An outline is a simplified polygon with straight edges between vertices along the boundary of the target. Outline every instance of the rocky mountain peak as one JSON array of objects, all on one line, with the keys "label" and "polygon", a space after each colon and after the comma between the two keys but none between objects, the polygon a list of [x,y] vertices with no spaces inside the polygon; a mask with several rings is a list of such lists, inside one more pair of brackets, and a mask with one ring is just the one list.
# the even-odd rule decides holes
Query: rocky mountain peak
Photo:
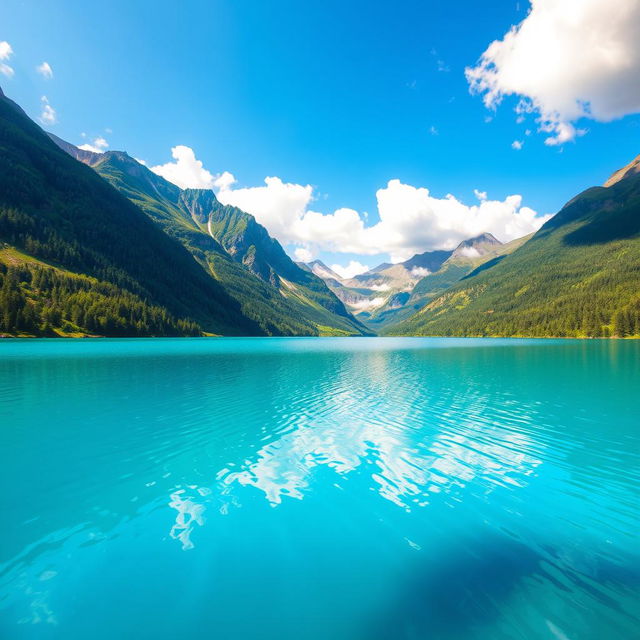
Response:
[{"label": "rocky mountain peak", "polygon": [[614,172],[604,184],[604,187],[609,187],[619,182],[624,179],[631,177],[640,173],[640,155],[637,155],[630,163]]},{"label": "rocky mountain peak", "polygon": [[463,241],[457,246],[452,255],[453,258],[459,257],[466,258],[472,258],[482,256],[503,243],[490,233],[486,232],[474,237]]}]

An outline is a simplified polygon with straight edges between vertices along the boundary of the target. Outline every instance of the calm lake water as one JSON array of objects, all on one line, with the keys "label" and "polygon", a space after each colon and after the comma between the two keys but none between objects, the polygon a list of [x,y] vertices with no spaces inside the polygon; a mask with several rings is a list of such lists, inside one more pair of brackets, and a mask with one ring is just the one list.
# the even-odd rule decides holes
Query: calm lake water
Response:
[{"label": "calm lake water", "polygon": [[300,339],[33,340],[0,342],[0,460],[3,524],[0,534],[0,638],[39,639],[401,640],[405,639],[524,640],[612,640],[639,637],[640,551],[639,541],[640,341],[443,339]]}]

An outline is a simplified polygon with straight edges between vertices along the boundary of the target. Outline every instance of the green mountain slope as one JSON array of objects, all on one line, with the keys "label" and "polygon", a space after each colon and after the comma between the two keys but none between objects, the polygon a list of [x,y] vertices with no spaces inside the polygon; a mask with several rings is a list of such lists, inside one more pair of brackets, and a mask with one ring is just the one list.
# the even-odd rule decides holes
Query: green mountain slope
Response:
[{"label": "green mountain slope", "polygon": [[464,336],[480,335],[511,336],[627,336],[640,334],[640,188],[640,155],[630,165],[614,174],[605,187],[590,188],[572,200],[524,245],[492,267],[476,272],[434,298],[409,319],[391,327],[388,332],[394,335],[441,335]]},{"label": "green mountain slope", "polygon": [[201,333],[258,335],[263,333],[255,322],[244,316],[239,305],[193,258],[180,244],[168,237],[134,205],[88,167],[82,165],[65,153],[15,104],[0,93],[0,291],[0,333],[42,335],[54,333],[116,335],[192,335]]},{"label": "green mountain slope", "polygon": [[286,254],[279,243],[250,215],[234,207],[222,205],[210,189],[181,189],[152,172],[123,152],[111,151],[101,154],[83,151],[51,135],[60,147],[89,166],[145,212],[164,232],[178,240],[240,306],[244,315],[251,319],[268,335],[334,335],[366,333],[366,329],[356,321],[320,279],[297,266]]}]

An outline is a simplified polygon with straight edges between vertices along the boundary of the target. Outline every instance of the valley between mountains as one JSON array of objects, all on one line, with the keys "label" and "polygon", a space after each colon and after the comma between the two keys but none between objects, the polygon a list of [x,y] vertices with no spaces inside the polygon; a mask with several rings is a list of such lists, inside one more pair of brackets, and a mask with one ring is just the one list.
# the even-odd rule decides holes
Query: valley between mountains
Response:
[{"label": "valley between mountains", "polygon": [[452,250],[426,251],[398,264],[385,263],[352,278],[344,279],[320,261],[296,264],[251,214],[219,202],[211,189],[180,189],[121,151],[97,153],[80,149],[43,130],[0,91],[0,334],[7,336],[199,336],[203,335],[290,336],[364,336],[368,335],[633,337],[640,335],[640,156],[616,173],[601,187],[591,187],[574,198],[535,233],[505,244],[488,232],[462,242]]}]

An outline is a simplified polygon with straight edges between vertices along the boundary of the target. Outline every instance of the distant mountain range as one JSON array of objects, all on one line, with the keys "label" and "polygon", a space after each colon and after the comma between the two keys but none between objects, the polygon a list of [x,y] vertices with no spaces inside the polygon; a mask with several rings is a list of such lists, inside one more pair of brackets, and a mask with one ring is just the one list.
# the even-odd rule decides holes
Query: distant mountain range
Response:
[{"label": "distant mountain range", "polygon": [[531,236],[526,237],[504,244],[489,233],[485,233],[463,241],[452,251],[433,251],[415,255],[405,262],[394,264],[384,263],[362,274],[347,280],[341,278],[320,261],[315,261],[306,265],[317,275],[323,278],[332,291],[341,299],[354,315],[370,328],[377,332],[408,317],[423,306],[437,293],[444,290],[484,264],[499,260],[526,242]]},{"label": "distant mountain range", "polygon": [[292,262],[281,246],[254,217],[237,208],[221,204],[210,189],[180,189],[120,150],[97,153],[83,150],[43,130],[0,91],[0,335],[86,336],[317,335],[556,336],[640,336],[640,156],[612,175],[603,187],[593,187],[576,196],[535,234],[504,244],[488,232],[464,241],[451,251],[427,251],[399,264],[385,263],[347,280],[318,260],[305,264]]}]

